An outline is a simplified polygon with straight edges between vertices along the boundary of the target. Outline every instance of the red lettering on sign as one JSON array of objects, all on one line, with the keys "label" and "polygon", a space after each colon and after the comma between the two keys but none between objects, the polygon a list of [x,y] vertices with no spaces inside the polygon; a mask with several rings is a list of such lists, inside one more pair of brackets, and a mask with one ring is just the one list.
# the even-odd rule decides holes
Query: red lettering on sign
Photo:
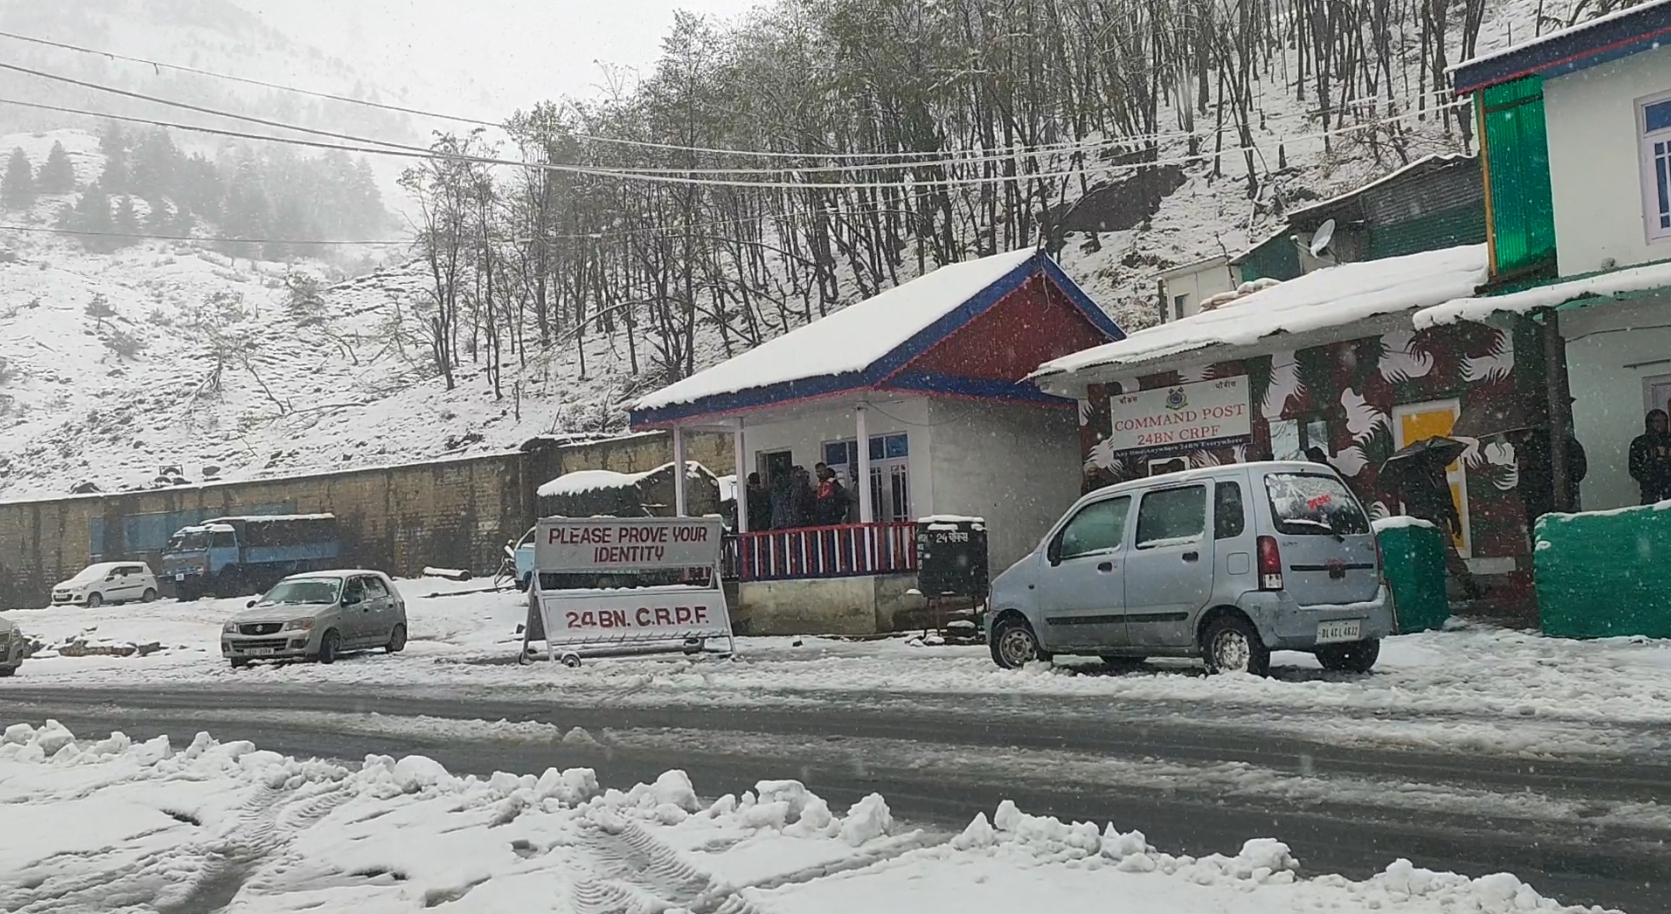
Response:
[{"label": "red lettering on sign", "polygon": [[659,626],[668,626],[673,624],[671,614],[667,608],[663,607],[659,607],[655,609],[655,624]]},{"label": "red lettering on sign", "polygon": [[636,622],[638,626],[647,627],[651,625],[650,617],[651,611],[649,608],[639,608],[636,612]]},{"label": "red lettering on sign", "polygon": [[707,607],[703,606],[694,607],[695,620],[699,624],[706,624],[708,620],[707,616],[708,612]]},{"label": "red lettering on sign", "polygon": [[688,607],[674,607],[674,614],[675,623],[679,625],[686,625],[690,623],[692,619],[691,609]]}]

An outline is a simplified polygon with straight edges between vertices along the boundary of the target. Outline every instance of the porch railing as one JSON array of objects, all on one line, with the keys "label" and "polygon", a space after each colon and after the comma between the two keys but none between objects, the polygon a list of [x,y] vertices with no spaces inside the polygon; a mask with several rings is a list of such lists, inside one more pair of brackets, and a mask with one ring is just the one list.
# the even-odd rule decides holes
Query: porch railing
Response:
[{"label": "porch railing", "polygon": [[727,578],[743,581],[814,579],[916,572],[917,568],[914,521],[853,524],[746,533],[726,539],[723,572]]}]

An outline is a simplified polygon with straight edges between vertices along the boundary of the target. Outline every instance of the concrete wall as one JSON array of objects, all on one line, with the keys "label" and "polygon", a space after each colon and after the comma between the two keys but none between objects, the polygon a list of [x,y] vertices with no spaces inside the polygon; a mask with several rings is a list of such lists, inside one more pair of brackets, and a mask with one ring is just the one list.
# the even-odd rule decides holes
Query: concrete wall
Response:
[{"label": "concrete wall", "polygon": [[1174,300],[1176,295],[1186,295],[1184,317],[1200,313],[1200,303],[1211,296],[1234,289],[1232,269],[1224,260],[1211,260],[1198,264],[1199,268],[1189,272],[1166,276],[1160,281],[1165,297],[1165,322],[1177,319],[1174,309]]},{"label": "concrete wall", "polygon": [[1034,548],[1046,530],[1079,496],[1082,477],[1076,409],[936,400],[931,403],[930,417],[935,435],[932,462],[935,513],[982,516],[988,521],[990,571],[994,576]]},{"label": "concrete wall", "polygon": [[74,574],[96,557],[158,559],[158,533],[186,518],[247,513],[333,513],[339,517],[344,550],[342,563],[378,567],[395,574],[416,574],[426,565],[463,567],[486,573],[496,567],[501,544],[522,534],[532,513],[533,484],[524,474],[524,454],[517,454],[239,483],[224,483],[139,492],[63,498],[39,502],[0,504],[0,608],[43,603],[52,585]]},{"label": "concrete wall", "polygon": [[[339,516],[344,548],[343,564],[362,564],[402,575],[419,573],[427,565],[468,568],[486,574],[498,567],[503,542],[521,537],[536,517],[535,489],[544,481],[581,468],[640,473],[672,460],[671,438],[657,432],[581,444],[533,443],[523,452],[476,458],[245,482],[231,482],[139,492],[58,498],[39,502],[0,503],[0,609],[44,603],[53,584],[74,574],[95,558],[143,558],[156,564],[162,540],[177,527],[215,515],[330,512]],[[722,476],[733,466],[730,435],[688,434],[687,455]]]},{"label": "concrete wall", "polygon": [[1546,82],[1544,88],[1553,200],[1560,274],[1564,276],[1601,270],[1609,257],[1621,266],[1671,257],[1671,239],[1648,244],[1643,188],[1643,168],[1639,153],[1641,130],[1637,103],[1671,92],[1671,47],[1661,47]]},{"label": "concrete wall", "polygon": [[1604,510],[1639,504],[1640,490],[1628,474],[1628,451],[1631,440],[1642,433],[1646,408],[1643,394],[1644,378],[1671,374],[1671,327],[1667,327],[1671,295],[1629,303],[1621,302],[1563,313],[1560,326],[1567,339],[1567,356],[1575,432],[1586,451],[1589,473],[1580,485],[1583,510]]},{"label": "concrete wall", "polygon": [[844,634],[863,635],[894,630],[894,617],[923,606],[923,598],[906,593],[916,585],[914,574],[811,580],[748,582],[739,584],[737,604],[731,608],[734,630],[740,635]]}]

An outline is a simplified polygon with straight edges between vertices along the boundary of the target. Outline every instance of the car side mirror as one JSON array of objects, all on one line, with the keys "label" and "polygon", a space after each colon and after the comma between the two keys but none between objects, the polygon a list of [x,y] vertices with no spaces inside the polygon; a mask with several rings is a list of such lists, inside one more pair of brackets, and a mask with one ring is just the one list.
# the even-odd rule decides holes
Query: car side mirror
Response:
[{"label": "car side mirror", "polygon": [[250,599],[246,604],[246,608],[252,608],[256,606],[258,601],[254,599]]},{"label": "car side mirror", "polygon": [[343,606],[348,606],[355,605],[361,602],[361,598],[355,595],[345,594],[340,601]]}]

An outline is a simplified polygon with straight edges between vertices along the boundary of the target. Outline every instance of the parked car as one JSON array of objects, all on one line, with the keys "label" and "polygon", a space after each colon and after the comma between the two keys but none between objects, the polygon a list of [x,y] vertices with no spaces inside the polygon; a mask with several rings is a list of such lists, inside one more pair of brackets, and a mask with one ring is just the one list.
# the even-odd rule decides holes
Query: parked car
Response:
[{"label": "parked car", "polygon": [[534,537],[538,527],[531,527],[512,549],[512,556],[514,567],[514,582],[517,589],[524,592],[528,589],[532,578],[534,563]]},{"label": "parked car", "polygon": [[0,616],[0,677],[12,676],[21,665],[27,651],[27,640],[14,623]]},{"label": "parked car", "polygon": [[1152,656],[1200,656],[1210,672],[1241,671],[1265,675],[1272,650],[1311,651],[1327,669],[1367,672],[1378,658],[1380,639],[1394,631],[1394,619],[1375,538],[1362,505],[1333,469],[1309,462],[1261,462],[1190,470],[1111,486],[1082,497],[1050,530],[1037,549],[999,576],[992,585],[988,639],[994,661],[1007,669],[1057,654],[1095,655],[1114,665],[1138,663]]},{"label": "parked car", "polygon": [[55,585],[52,591],[53,605],[78,604],[94,608],[106,603],[122,603],[135,601],[152,602],[158,595],[158,581],[149,566],[141,562],[107,562],[90,565],[70,579]]},{"label": "parked car", "polygon": [[380,648],[392,654],[404,649],[407,637],[407,619],[404,601],[394,583],[381,572],[365,570],[334,570],[303,573],[287,577],[224,624],[221,640],[222,653],[236,669],[255,659],[315,659],[328,665],[344,652]]}]

